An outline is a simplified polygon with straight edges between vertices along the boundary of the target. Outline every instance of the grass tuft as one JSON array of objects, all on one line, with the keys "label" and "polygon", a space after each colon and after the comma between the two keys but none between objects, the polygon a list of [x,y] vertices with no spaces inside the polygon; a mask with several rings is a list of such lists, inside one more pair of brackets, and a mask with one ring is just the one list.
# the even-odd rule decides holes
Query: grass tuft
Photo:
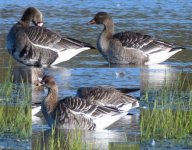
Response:
[{"label": "grass tuft", "polygon": [[1,68],[0,71],[3,75],[1,78],[0,83],[0,130],[0,134],[6,136],[13,136],[17,138],[26,139],[30,138],[32,133],[31,126],[32,122],[31,117],[31,89],[30,84],[22,82],[20,83],[14,83],[13,78],[12,72],[13,72],[12,64],[12,60],[10,58],[9,60],[9,64],[7,68]]},{"label": "grass tuft", "polygon": [[142,108],[140,112],[141,112],[140,117],[140,125],[141,137],[142,141],[145,141],[153,139],[157,140],[172,139],[179,141],[186,138],[190,137],[192,139],[191,134],[192,136],[192,94],[191,85],[192,85],[189,81],[187,76],[183,79],[179,78],[177,83],[176,81],[173,86],[167,86],[166,84],[160,89],[156,90],[152,90],[152,93],[150,90],[146,90],[146,91],[142,99],[144,105],[148,108],[144,109]]},{"label": "grass tuft", "polygon": [[75,129],[77,130],[63,130],[53,129],[48,132],[50,133],[46,133],[46,131],[42,132],[44,134],[40,136],[38,135],[34,135],[33,138],[33,149],[36,150],[42,149],[45,150],[47,149],[52,150],[58,149],[73,150],[86,150],[84,149],[90,150],[92,149],[91,145],[88,145],[83,139],[83,131],[81,130]]}]

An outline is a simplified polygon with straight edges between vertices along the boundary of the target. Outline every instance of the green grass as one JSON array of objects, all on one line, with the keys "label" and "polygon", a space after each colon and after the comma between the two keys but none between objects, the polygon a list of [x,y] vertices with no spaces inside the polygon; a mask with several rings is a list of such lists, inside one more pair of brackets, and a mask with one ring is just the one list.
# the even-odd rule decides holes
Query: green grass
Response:
[{"label": "green grass", "polygon": [[12,72],[13,68],[12,67],[12,62],[10,58],[9,60],[9,66],[6,68],[0,68],[0,71],[2,75],[1,77],[0,84],[0,134],[3,136],[13,136],[17,138],[25,139],[30,138],[32,133],[31,126],[32,122],[31,117],[31,89],[29,84],[22,81],[20,82],[22,83],[14,83],[13,78]]},{"label": "green grass", "polygon": [[17,138],[19,138],[26,139],[31,137],[31,131],[32,133],[31,126],[31,108],[28,106],[0,106],[0,134],[3,135],[12,135]]},{"label": "green grass", "polygon": [[[189,137],[192,139],[192,96],[191,84],[192,85],[189,81],[187,76],[183,79],[179,78],[178,81],[171,86],[164,85],[161,89],[157,90],[153,90],[153,93],[149,90],[146,91],[142,99],[142,101],[147,107],[147,109],[141,109],[140,120],[140,125],[141,137],[142,141],[145,141],[153,139],[157,140],[172,139],[178,141],[182,141],[183,143],[182,139]],[[191,147],[190,143],[188,143]]]},{"label": "green grass", "polygon": [[13,102],[18,103],[16,102],[23,103],[29,105],[31,105],[31,85],[28,83],[24,83],[22,77],[20,78],[21,82],[19,83],[14,83],[14,78],[12,74],[13,70],[12,66],[12,62],[10,58],[9,62],[9,66],[6,68],[0,68],[0,73],[2,74],[0,82],[0,102]]},{"label": "green grass", "polygon": [[154,138],[154,139],[173,138],[182,138],[190,134],[192,134],[192,111],[177,110],[167,109],[162,110],[158,109],[154,109],[152,110],[142,110],[141,113],[141,134],[143,139],[149,139]]},{"label": "green grass", "polygon": [[[32,143],[33,148],[31,149],[36,150],[40,150],[38,149],[47,150],[63,149],[68,150],[92,150],[92,146],[91,144],[87,144],[86,141],[83,140],[83,131],[77,129],[75,130],[69,130],[68,132],[65,130],[56,130],[54,129],[49,132],[51,133],[45,134],[44,134],[40,136],[38,134],[33,136],[33,145]],[[42,133],[44,133],[43,131]]]},{"label": "green grass", "polygon": [[2,72],[1,70],[2,77],[1,75],[0,91],[0,96],[6,98],[4,99],[9,98],[10,98],[11,95],[13,91],[13,76],[11,75],[12,69],[12,63],[11,58],[9,61],[9,65],[7,69],[6,70],[5,72],[1,67]]},{"label": "green grass", "polygon": [[140,149],[140,144],[134,144],[124,143],[120,143],[114,142],[116,143],[109,143],[109,150],[140,150],[141,148]]},{"label": "green grass", "polygon": [[[62,130],[64,129],[57,130],[53,129],[48,132],[47,131],[43,131],[39,133],[33,133],[32,142],[32,148],[33,150],[37,150],[41,149],[42,150],[54,150],[56,149],[61,150],[59,149],[66,150],[101,150],[103,149],[103,145],[96,145],[96,143],[94,143],[94,138],[92,142],[88,141],[87,141],[86,137],[87,131],[77,129],[73,130]],[[108,146],[107,148],[110,150],[118,149],[119,150],[140,150],[140,144],[134,144],[127,142],[109,142],[105,141]]]}]

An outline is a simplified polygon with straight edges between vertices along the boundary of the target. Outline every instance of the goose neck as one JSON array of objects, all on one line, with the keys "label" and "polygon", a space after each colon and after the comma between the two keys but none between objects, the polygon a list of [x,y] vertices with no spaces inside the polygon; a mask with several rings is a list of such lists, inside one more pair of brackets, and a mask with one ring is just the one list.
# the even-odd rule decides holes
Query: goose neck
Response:
[{"label": "goose neck", "polygon": [[97,47],[98,49],[105,58],[105,56],[108,50],[110,40],[113,38],[114,26],[112,22],[113,21],[109,21],[109,20],[104,23],[104,28],[103,30],[99,36],[99,37],[97,41]]},{"label": "goose neck", "polygon": [[48,89],[48,94],[46,98],[45,99],[44,103],[45,103],[47,107],[47,110],[50,114],[50,112],[54,111],[54,110],[58,103],[58,88],[55,84],[54,86]]},{"label": "goose neck", "polygon": [[112,36],[114,32],[114,25],[111,19],[108,19],[104,24],[104,28],[103,32],[105,32],[108,37],[112,37]]},{"label": "goose neck", "polygon": [[30,25],[30,21],[26,21],[25,19],[25,21],[21,20],[18,22],[21,26],[26,27],[28,27]]}]

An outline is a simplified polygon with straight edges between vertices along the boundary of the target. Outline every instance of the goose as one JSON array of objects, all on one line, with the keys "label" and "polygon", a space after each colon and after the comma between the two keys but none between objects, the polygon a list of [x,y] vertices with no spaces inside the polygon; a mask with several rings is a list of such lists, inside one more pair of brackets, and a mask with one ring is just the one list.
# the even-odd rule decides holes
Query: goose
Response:
[{"label": "goose", "polygon": [[[79,97],[83,99],[90,99],[102,105],[105,105],[113,107],[113,106],[117,107],[122,110],[127,110],[127,106],[128,107],[132,108],[132,106],[137,106],[139,105],[137,100],[135,100],[135,98],[129,95],[124,94],[127,93],[138,91],[140,89],[134,88],[136,89],[117,88],[116,89],[112,87],[105,87],[99,86],[97,87],[82,87],[77,90],[76,98],[77,97]],[[130,105],[129,106],[127,102],[129,102]],[[125,105],[125,109],[124,107]]]},{"label": "goose", "polygon": [[[52,65],[56,65],[62,62],[66,61],[70,59],[81,52],[93,48],[92,46],[86,43],[70,38],[66,37],[62,37],[57,33],[43,27],[43,16],[41,12],[36,8],[32,7],[28,7],[24,12],[22,17],[20,21],[19,21],[12,27],[7,36],[7,47],[9,54],[13,56],[13,58],[23,64],[32,66],[45,67]],[[35,26],[30,26],[31,21],[34,25]]]},{"label": "goose", "polygon": [[[66,97],[58,101],[58,87],[55,80],[52,76],[45,75],[40,82],[38,86],[42,86],[42,85],[48,89],[48,94],[42,102],[41,107],[42,112],[48,125],[53,128],[64,128],[71,129],[78,128],[88,130],[101,130],[106,128],[119,119],[124,116],[128,114],[128,111],[139,106],[139,104],[137,100],[130,96],[126,96],[125,94],[119,92],[114,89],[110,88],[105,89],[100,87],[95,90],[94,89],[88,90],[85,88],[80,88],[78,92],[79,97]],[[89,96],[85,96],[87,92]],[[103,99],[100,102],[99,99],[101,98]],[[110,99],[105,101],[108,97]]]},{"label": "goose", "polygon": [[[136,92],[140,90],[140,88],[115,88],[115,89],[111,87],[101,87],[97,86],[99,87],[81,87],[77,90],[76,97],[81,97],[79,98],[87,99],[87,97],[93,95],[91,94],[95,93],[92,98],[94,98],[96,100],[105,100],[105,104],[107,102],[113,103],[111,102],[115,102],[116,99],[120,99],[121,101],[124,100],[119,97],[116,97],[119,95],[119,96],[123,96],[125,94],[129,93]],[[32,107],[33,105],[32,112],[32,116],[34,116],[40,112],[41,110],[41,102],[39,101],[35,102],[32,102]],[[36,90],[43,90],[43,86],[40,84],[39,83],[42,79],[39,75],[38,80],[34,80],[36,81],[32,84],[34,85]],[[106,100],[100,95],[107,93],[105,92],[112,93],[113,93],[113,94],[109,94]],[[131,96],[127,95],[127,96],[125,100],[125,104],[127,98]],[[136,100],[135,106],[136,105],[139,105]],[[101,99],[100,97],[96,97],[96,95],[99,96],[101,96]],[[134,114],[131,112],[129,112],[129,114]],[[136,97],[136,99],[139,99],[139,97]],[[120,93],[124,93],[124,94],[118,94]],[[114,94],[116,96],[114,98]],[[119,101],[118,101],[119,103],[121,102]],[[116,95],[115,94],[114,93],[116,93]]]},{"label": "goose", "polygon": [[104,25],[104,28],[102,32],[99,36],[97,42],[97,48],[99,51],[108,62],[112,64],[135,64],[139,65],[144,64],[148,65],[153,64],[160,63],[166,60],[184,48],[159,40],[149,35],[146,35],[141,33],[128,31],[114,34],[114,25],[112,19],[112,18],[108,13],[104,12],[99,12],[94,16],[95,17],[86,24],[100,24]]}]

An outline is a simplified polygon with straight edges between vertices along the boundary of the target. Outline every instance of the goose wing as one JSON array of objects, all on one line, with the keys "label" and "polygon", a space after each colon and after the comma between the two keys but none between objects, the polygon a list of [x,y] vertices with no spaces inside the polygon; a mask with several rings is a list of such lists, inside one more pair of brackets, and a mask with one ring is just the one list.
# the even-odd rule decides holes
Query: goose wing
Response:
[{"label": "goose wing", "polygon": [[67,97],[65,98],[59,102],[56,112],[57,116],[57,124],[61,125],[70,126],[83,128],[91,130],[95,129],[96,125],[94,122],[94,118],[102,117],[103,115],[114,114],[118,113],[120,111],[116,108],[114,108],[96,105],[95,104],[91,104],[90,101],[85,100],[77,97]]},{"label": "goose wing", "polygon": [[55,32],[42,27],[34,26],[28,28],[27,29],[26,27],[25,32],[28,36],[28,37],[32,44],[38,47],[53,50],[51,51],[60,52],[69,49],[73,49],[80,48],[86,46],[90,46],[86,43],[84,43],[77,40],[75,40],[71,38],[63,38],[58,34]]},{"label": "goose wing", "polygon": [[123,47],[132,48],[140,49],[146,53],[147,54],[162,50],[170,50],[179,49],[182,47],[176,47],[175,45],[159,40],[154,38],[154,37],[147,35],[136,32],[126,31],[128,32],[121,32],[114,35],[114,39],[115,38],[119,39],[122,44]]},{"label": "goose wing", "polygon": [[[87,95],[92,89],[96,89],[99,87],[80,87],[77,91],[77,97],[81,97]],[[128,93],[135,92],[140,90],[140,88],[117,88],[115,89],[122,93],[126,93],[127,94]]]},{"label": "goose wing", "polygon": [[110,106],[117,106],[123,103],[132,103],[138,100],[135,99],[135,98],[129,95],[126,95],[115,89],[111,87],[82,87],[78,89],[77,94],[80,98],[88,99],[92,101],[96,101],[96,102],[104,104]]}]

